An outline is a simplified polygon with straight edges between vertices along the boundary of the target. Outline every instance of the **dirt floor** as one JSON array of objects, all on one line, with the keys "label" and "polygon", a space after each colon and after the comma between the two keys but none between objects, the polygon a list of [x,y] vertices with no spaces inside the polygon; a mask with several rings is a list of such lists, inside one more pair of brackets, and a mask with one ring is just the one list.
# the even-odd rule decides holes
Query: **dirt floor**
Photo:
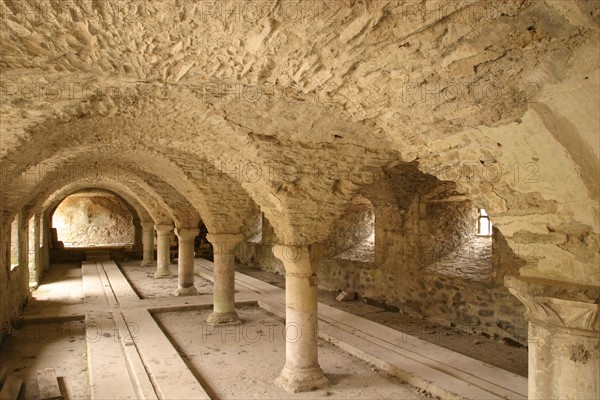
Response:
[{"label": "dirt floor", "polygon": [[87,364],[85,326],[83,321],[70,321],[68,322],[43,324],[39,323],[22,325],[19,329],[13,330],[12,335],[6,338],[0,348],[0,365],[7,366],[8,373],[17,375],[23,379],[22,399],[40,399],[37,381],[37,370],[45,368],[54,368],[65,400],[89,399],[89,385],[87,369]]},{"label": "dirt floor", "polygon": [[[257,307],[243,307],[244,325],[217,330],[203,324],[210,310],[162,313],[154,316],[176,346],[185,350],[183,357],[210,394],[218,398],[262,398],[281,399],[291,397],[272,384],[285,362],[285,343],[281,334],[282,320]],[[25,384],[25,399],[37,399],[37,369],[54,367],[67,399],[84,399],[89,397],[85,329],[84,322],[72,321],[68,322],[23,325],[4,341],[0,349],[0,365],[8,365],[8,372],[23,376]],[[527,349],[508,346],[501,342],[415,319],[360,300],[341,302],[335,300],[336,292],[319,291],[320,302],[413,335],[474,358],[524,376],[527,372]],[[380,398],[384,399],[427,398],[426,394],[350,355],[329,343],[321,341],[319,345],[319,362],[333,385],[327,389],[298,395],[293,398]],[[81,303],[83,299],[80,264],[76,263],[53,264],[37,290],[33,292],[29,308]],[[154,267],[139,267],[139,261],[121,262],[121,268],[143,298],[170,297],[177,286],[176,265],[172,265],[173,278],[153,279]],[[279,287],[285,287],[284,277],[249,267],[238,266],[238,271]],[[196,286],[200,293],[212,293],[213,284],[196,275]],[[219,375],[224,369],[228,374]]]},{"label": "dirt floor", "polygon": [[84,298],[83,292],[82,279],[81,264],[77,262],[63,263],[52,264],[52,267],[45,273],[42,281],[36,290],[32,291],[32,298],[27,308],[31,309],[40,306],[47,307],[82,303]]},{"label": "dirt floor", "polygon": [[[89,397],[89,385],[87,369],[87,350],[85,332],[85,325],[83,321],[67,321],[67,322],[23,324],[3,341],[0,351],[0,365],[7,366],[7,372],[23,378],[24,386],[23,399],[38,399],[37,370],[44,368],[55,368],[62,394],[66,394],[65,399],[84,399]],[[56,263],[46,272],[38,288],[32,292],[32,297],[27,306],[28,310],[38,310],[48,307],[83,303],[83,293],[81,263]]]},{"label": "dirt floor", "polygon": [[[528,352],[526,347],[515,347],[493,339],[477,334],[464,332],[448,327],[418,319],[371,304],[361,299],[341,302],[336,300],[337,292],[319,290],[319,302],[370,320],[457,352],[525,377],[528,375]],[[238,264],[235,270],[281,288],[285,288],[285,276]]]},{"label": "dirt floor", "polygon": [[222,399],[320,399],[324,398],[339,399],[424,399],[428,397],[419,390],[351,355],[325,341],[319,340],[319,362],[330,382],[330,387],[316,391],[291,395],[272,383],[285,363],[284,321],[257,306],[245,306],[238,309],[244,318],[243,325],[215,328],[203,323],[211,310],[157,313],[155,318],[174,344],[190,368],[196,375],[211,397]]},{"label": "dirt floor", "polygon": [[[140,298],[145,299],[172,297],[177,287],[177,264],[171,263],[170,268],[172,276],[168,278],[154,279],[154,273],[157,267],[153,266],[140,267],[140,260],[134,261],[118,261],[117,264],[128,281]],[[199,294],[208,294],[213,293],[213,283],[195,274],[194,283]]]}]

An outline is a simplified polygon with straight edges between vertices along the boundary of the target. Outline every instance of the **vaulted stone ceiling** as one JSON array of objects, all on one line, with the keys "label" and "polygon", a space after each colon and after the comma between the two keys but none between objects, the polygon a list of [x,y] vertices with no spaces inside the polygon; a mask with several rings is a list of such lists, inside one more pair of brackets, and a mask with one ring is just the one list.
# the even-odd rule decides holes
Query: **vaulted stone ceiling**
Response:
[{"label": "vaulted stone ceiling", "polygon": [[234,232],[258,209],[264,212],[283,243],[297,244],[321,241],[331,234],[331,226],[357,192],[400,164],[417,161],[421,171],[455,183],[457,191],[486,209],[518,254],[520,244],[537,243],[539,250],[521,273],[579,282],[600,283],[600,277],[588,272],[598,260],[599,200],[599,5],[594,1],[531,0],[497,1],[319,1],[298,3],[284,0],[259,2],[219,1],[95,1],[3,0],[0,32],[2,205],[3,227],[22,206],[39,213],[48,198],[64,186],[117,188],[140,203],[153,218],[173,220],[176,224],[193,226],[200,217],[211,231]]}]

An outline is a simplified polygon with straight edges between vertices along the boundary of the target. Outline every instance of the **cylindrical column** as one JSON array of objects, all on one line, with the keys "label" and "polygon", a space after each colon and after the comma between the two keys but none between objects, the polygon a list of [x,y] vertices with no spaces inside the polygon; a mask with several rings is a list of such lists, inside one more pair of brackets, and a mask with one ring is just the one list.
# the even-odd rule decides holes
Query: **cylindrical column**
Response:
[{"label": "cylindrical column", "polygon": [[327,385],[328,381],[318,363],[318,317],[317,313],[318,297],[317,275],[310,262],[308,246],[301,247],[277,245],[273,247],[273,254],[284,263],[286,274],[286,364],[275,382],[284,389],[291,392],[300,392],[313,390]]},{"label": "cylindrical column", "polygon": [[39,281],[40,276],[39,265],[39,254],[40,244],[39,235],[40,231],[39,222],[39,215],[35,215],[30,219],[29,232],[29,255],[28,259],[29,265],[29,282],[30,288],[37,288]]},{"label": "cylindrical column", "polygon": [[243,237],[241,234],[214,234],[208,233],[207,240],[213,245],[214,263],[214,302],[213,311],[206,321],[211,324],[228,324],[239,323],[239,317],[235,309],[235,301],[234,297],[235,283],[235,246],[240,243]]},{"label": "cylindrical column", "polygon": [[533,278],[506,276],[505,283],[510,291],[525,304],[527,311],[525,315],[529,321],[528,337],[529,347],[529,361],[528,398],[533,400],[550,399],[587,399],[598,398],[600,391],[600,321],[597,317],[600,313],[600,288],[591,286],[582,286]]},{"label": "cylindrical column", "polygon": [[144,266],[154,265],[154,222],[141,222],[142,230],[143,258],[141,265]]},{"label": "cylindrical column", "polygon": [[183,229],[176,229],[176,234],[178,238],[178,287],[175,293],[176,296],[181,296],[196,295],[198,293],[194,285],[194,239],[199,233],[199,229],[195,228]]},{"label": "cylindrical column", "polygon": [[171,276],[170,267],[170,233],[174,228],[170,225],[165,224],[155,225],[155,227],[157,234],[157,269],[154,276],[156,278],[165,278]]}]

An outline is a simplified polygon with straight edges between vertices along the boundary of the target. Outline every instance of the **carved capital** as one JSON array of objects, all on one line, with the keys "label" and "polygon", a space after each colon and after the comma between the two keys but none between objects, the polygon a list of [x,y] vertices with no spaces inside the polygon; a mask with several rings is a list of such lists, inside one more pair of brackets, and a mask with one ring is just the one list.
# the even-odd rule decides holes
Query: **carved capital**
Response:
[{"label": "carved capital", "polygon": [[505,284],[509,291],[519,299],[526,307],[526,318],[533,322],[553,325],[562,328],[591,332],[597,334],[600,330],[600,321],[598,317],[600,310],[600,286],[586,286],[547,280],[538,278],[505,276]]},{"label": "carved capital", "polygon": [[154,222],[152,221],[143,221],[140,223],[144,231],[145,230],[153,230],[154,228]]},{"label": "carved capital", "polygon": [[311,264],[308,246],[275,245],[274,245],[272,249],[274,256],[280,260],[281,260],[285,267],[286,275],[303,278],[308,278],[315,274],[315,270]]},{"label": "carved capital", "polygon": [[176,228],[175,231],[179,241],[183,242],[184,241],[194,241],[194,240],[199,233],[200,232],[198,228]]},{"label": "carved capital", "polygon": [[172,225],[164,224],[158,224],[154,227],[157,233],[157,235],[169,235],[172,230],[174,229]]},{"label": "carved capital", "polygon": [[213,245],[213,249],[215,254],[234,254],[235,246],[240,243],[243,239],[243,235],[239,233],[207,233],[206,239]]}]

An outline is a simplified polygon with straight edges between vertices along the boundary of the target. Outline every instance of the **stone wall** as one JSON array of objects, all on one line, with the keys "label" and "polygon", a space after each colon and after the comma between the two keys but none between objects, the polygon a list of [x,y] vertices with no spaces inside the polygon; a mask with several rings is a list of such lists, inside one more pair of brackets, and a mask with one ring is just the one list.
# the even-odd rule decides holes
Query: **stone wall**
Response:
[{"label": "stone wall", "polygon": [[[5,334],[6,335],[12,331],[12,324],[15,318],[20,314],[28,299],[29,295],[28,245],[28,226],[27,221],[20,220],[20,230],[21,241],[10,234],[10,226],[0,226],[0,305],[0,344]],[[11,246],[20,246],[20,255],[18,265],[11,267]],[[16,218],[22,218],[20,212]]]},{"label": "stone wall", "polygon": [[[338,219],[333,227],[331,237],[325,242],[320,243],[311,249],[311,257],[317,260],[337,257],[340,261],[347,260],[372,262],[374,253],[374,229],[375,225],[374,210],[372,203],[362,195],[357,195],[352,201],[343,218]],[[246,240],[240,244],[237,254],[237,258],[240,263],[257,267],[274,273],[285,274],[283,263],[272,254],[272,246],[279,242],[272,226],[264,215],[257,213],[245,226],[243,233]]]},{"label": "stone wall", "polygon": [[[393,176],[376,183],[365,192],[373,198],[375,205],[361,195],[348,207],[347,212],[334,224],[330,240],[311,246],[311,259],[317,265],[320,287],[324,289],[353,291],[363,298],[387,305],[404,313],[446,325],[453,325],[465,331],[475,332],[526,343],[527,326],[523,316],[524,309],[520,302],[508,292],[503,283],[505,274],[516,274],[523,261],[513,253],[500,231],[494,228],[492,237],[477,236],[478,209],[469,201],[455,194],[449,186],[442,192],[439,188],[445,184],[424,177],[416,182]],[[249,240],[240,246],[239,261],[269,271],[284,274],[283,265],[272,255],[271,248],[277,239],[267,219],[263,219],[262,226],[245,234]],[[359,257],[361,246],[374,233],[374,258]]]},{"label": "stone wall", "polygon": [[419,228],[419,236],[421,252],[421,266],[426,266],[444,258],[462,246],[466,243],[475,243],[476,239],[478,211],[469,201],[455,201],[433,202],[420,201],[418,218]]},{"label": "stone wall", "polygon": [[240,244],[237,253],[237,259],[240,263],[257,267],[272,272],[284,275],[285,271],[283,263],[272,254],[272,246],[277,243],[277,238],[274,229],[268,220],[262,213],[258,213],[245,228],[243,233],[246,240]]},{"label": "stone wall", "polygon": [[53,216],[53,225],[58,231],[58,240],[62,241],[67,247],[82,247],[103,245],[107,246],[133,243],[134,235],[133,217],[124,202],[114,195],[106,194],[95,194],[87,196],[77,194],[69,196],[63,200],[57,208]]},{"label": "stone wall", "polygon": [[329,290],[352,290],[362,297],[397,308],[400,312],[446,325],[454,325],[465,331],[483,333],[492,336],[509,339],[525,344],[527,335],[527,326],[523,316],[524,309],[520,302],[504,287],[502,279],[508,273],[516,274],[522,262],[510,249],[499,230],[494,229],[492,238],[476,236],[477,210],[469,201],[447,202],[424,202],[417,195],[405,213],[392,206],[375,207],[376,219],[376,253],[375,262],[360,262],[335,258],[325,258],[320,261],[318,269],[320,286]]}]

